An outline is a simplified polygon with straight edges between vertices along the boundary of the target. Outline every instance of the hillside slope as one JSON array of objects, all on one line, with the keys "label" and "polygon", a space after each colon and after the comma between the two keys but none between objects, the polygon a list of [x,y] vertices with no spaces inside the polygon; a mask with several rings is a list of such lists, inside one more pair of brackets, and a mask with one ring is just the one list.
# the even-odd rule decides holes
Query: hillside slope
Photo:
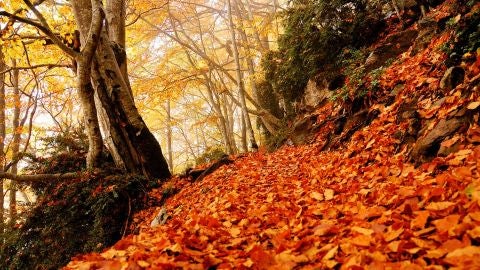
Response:
[{"label": "hillside slope", "polygon": [[[379,114],[369,125],[355,132],[349,141],[325,151],[325,134],[331,127],[325,124],[311,144],[299,146],[285,146],[273,153],[259,152],[236,158],[232,164],[224,165],[201,181],[192,183],[176,177],[166,184],[181,188],[180,192],[167,200],[164,207],[169,217],[165,224],[151,227],[150,222],[161,208],[156,207],[137,215],[139,234],[127,236],[103,252],[76,256],[64,269],[308,269],[364,267],[378,269],[478,269],[480,252],[480,129],[478,122],[480,103],[479,81],[480,57],[479,52],[467,55],[462,67],[465,72],[463,80],[452,89],[440,85],[446,69],[444,62],[448,59],[441,47],[454,38],[454,31],[448,29],[434,35],[418,53],[412,54],[413,46],[386,69],[380,81],[381,89],[390,92],[401,82],[402,87],[395,95],[392,104],[374,104],[370,110],[378,110]],[[449,8],[450,0],[428,14],[436,20],[458,16]],[[319,125],[332,117],[333,107],[329,105],[319,109],[316,121]],[[419,126],[414,142],[404,140],[412,126],[413,117]],[[467,14],[461,14],[459,20],[479,11],[479,3]],[[159,195],[160,189],[151,192],[152,197]],[[455,129],[449,128],[457,122],[461,122]],[[413,104],[415,109],[406,110]]]}]

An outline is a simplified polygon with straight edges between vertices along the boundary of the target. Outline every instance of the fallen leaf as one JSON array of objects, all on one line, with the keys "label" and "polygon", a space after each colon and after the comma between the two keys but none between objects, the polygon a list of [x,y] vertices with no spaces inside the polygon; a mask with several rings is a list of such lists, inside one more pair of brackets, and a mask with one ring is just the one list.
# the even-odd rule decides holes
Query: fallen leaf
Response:
[{"label": "fallen leaf", "polygon": [[143,260],[139,260],[135,262],[141,267],[146,268],[150,266],[150,263],[147,262]]},{"label": "fallen leaf", "polygon": [[467,109],[472,110],[474,110],[480,106],[480,101],[474,101],[476,102],[472,102],[467,105]]},{"label": "fallen leaf", "polygon": [[364,235],[369,236],[373,234],[375,232],[371,229],[369,229],[355,226],[351,228],[351,231],[357,232]]},{"label": "fallen leaf", "polygon": [[476,226],[475,228],[467,231],[467,233],[472,239],[476,240],[480,240],[480,226]]},{"label": "fallen leaf", "polygon": [[229,232],[231,236],[235,238],[239,236],[241,232],[241,230],[237,227],[232,227],[228,229]]},{"label": "fallen leaf", "polygon": [[340,246],[336,245],[327,252],[322,259],[322,261],[326,261],[330,260],[334,258],[338,251],[338,247]]},{"label": "fallen leaf", "polygon": [[432,202],[425,207],[425,209],[433,211],[439,211],[444,210],[454,205],[455,205],[455,203],[446,201],[442,202]]},{"label": "fallen leaf", "polygon": [[396,239],[397,238],[405,231],[403,230],[405,229],[401,228],[397,230],[393,230],[388,232],[384,234],[384,237],[385,241],[389,242]]},{"label": "fallen leaf", "polygon": [[415,212],[416,216],[411,222],[410,228],[413,229],[421,229],[425,228],[426,223],[430,215],[430,212],[428,211],[417,211]]},{"label": "fallen leaf", "polygon": [[359,246],[368,247],[371,245],[371,238],[369,236],[363,235],[359,235],[353,238],[352,238],[350,242],[355,245]]},{"label": "fallen leaf", "polygon": [[461,248],[460,248],[448,253],[446,256],[447,260],[449,258],[457,257],[472,256],[480,256],[480,247],[476,246],[467,246],[469,247]]},{"label": "fallen leaf", "polygon": [[311,193],[310,192],[310,197],[318,201],[322,201],[324,200],[324,196],[320,193],[315,191]]},{"label": "fallen leaf", "polygon": [[401,242],[400,240],[396,240],[398,241],[393,241],[388,244],[387,247],[393,252],[398,252],[398,249]]},{"label": "fallen leaf", "polygon": [[460,215],[455,215],[450,215],[442,219],[436,220],[435,220],[432,222],[435,226],[437,230],[437,231],[441,233],[446,232],[455,227],[458,223],[460,219]]},{"label": "fallen leaf", "polygon": [[324,194],[325,200],[332,200],[334,197],[334,190],[330,189],[325,189]]}]

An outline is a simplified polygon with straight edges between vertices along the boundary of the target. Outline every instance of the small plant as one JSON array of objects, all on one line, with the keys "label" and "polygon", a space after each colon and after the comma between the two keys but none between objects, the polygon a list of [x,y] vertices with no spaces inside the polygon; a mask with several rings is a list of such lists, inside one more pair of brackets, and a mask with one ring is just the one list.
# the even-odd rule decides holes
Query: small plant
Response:
[{"label": "small plant", "polygon": [[340,56],[339,59],[340,64],[339,65],[343,67],[343,73],[346,77],[344,86],[340,89],[333,95],[331,99],[335,101],[345,101],[350,98],[352,98],[358,94],[357,91],[364,82],[365,72],[365,67],[363,64],[366,58],[366,54],[362,50],[354,49],[345,49]]}]

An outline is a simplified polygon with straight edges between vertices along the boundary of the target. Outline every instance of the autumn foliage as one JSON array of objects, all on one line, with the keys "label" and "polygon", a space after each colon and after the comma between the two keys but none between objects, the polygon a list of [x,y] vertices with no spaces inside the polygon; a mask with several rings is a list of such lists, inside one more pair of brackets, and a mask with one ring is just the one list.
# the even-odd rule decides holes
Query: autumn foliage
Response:
[{"label": "autumn foliage", "polygon": [[[371,108],[381,111],[378,117],[368,126],[356,132],[348,142],[331,151],[323,151],[328,128],[321,129],[311,144],[300,146],[285,146],[272,154],[261,151],[237,158],[233,164],[223,166],[200,182],[190,183],[177,177],[170,181],[181,186],[181,191],[166,201],[165,205],[169,218],[166,223],[152,228],[149,223],[159,211],[159,207],[140,212],[135,217],[138,234],[127,236],[103,252],[76,256],[64,269],[311,269],[446,269],[480,269],[480,128],[478,121],[480,104],[479,81],[480,54],[477,50],[463,66],[466,70],[465,81],[453,89],[439,90],[439,84],[446,67],[442,64],[447,57],[441,47],[454,37],[453,31],[447,30],[434,36],[425,49],[416,54],[405,53],[385,71],[381,78],[381,89],[388,91],[401,81],[405,86],[389,106],[378,104]],[[463,110],[472,116],[467,128],[445,139],[441,144],[446,147],[458,143],[456,150],[445,156],[437,156],[421,164],[410,160],[411,147],[394,134],[406,129],[408,124],[398,116],[402,104],[413,97],[418,98],[419,113],[426,130],[431,130],[442,120]],[[438,20],[452,15],[453,10],[449,8],[453,1],[448,1],[430,14]],[[319,111],[317,122],[321,123],[336,111],[334,105]],[[162,189],[154,189],[149,195],[156,197]],[[440,96],[445,98],[445,102],[435,105]],[[478,12],[480,6],[476,3],[471,12]]]}]

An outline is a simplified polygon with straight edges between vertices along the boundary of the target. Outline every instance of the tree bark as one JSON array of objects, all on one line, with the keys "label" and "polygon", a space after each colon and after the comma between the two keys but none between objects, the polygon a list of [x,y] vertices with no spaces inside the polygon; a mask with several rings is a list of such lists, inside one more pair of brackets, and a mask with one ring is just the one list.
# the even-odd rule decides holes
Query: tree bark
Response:
[{"label": "tree bark", "polygon": [[235,29],[233,21],[232,12],[231,0],[227,0],[228,10],[229,26],[231,34],[233,51],[236,67],[236,77],[242,111],[245,121],[247,130],[249,137],[250,143],[250,147],[255,150],[259,148],[256,142],[248,111],[246,104],[245,93],[245,88],[242,74],[236,37]]},{"label": "tree bark", "polygon": [[171,102],[169,97],[168,96],[166,105],[167,121],[167,144],[168,160],[168,164],[171,171],[173,171],[173,158],[172,139],[172,130],[171,111]]},{"label": "tree bark", "polygon": [[[83,108],[84,117],[89,143],[89,149],[87,155],[87,168],[92,169],[99,166],[103,142],[100,131],[99,122],[97,115],[97,109],[94,100],[94,89],[90,80],[91,74],[91,66],[95,49],[98,45],[99,32],[101,31],[103,18],[102,14],[100,10],[93,10],[92,5],[88,5],[89,9],[84,6],[78,6],[88,4],[91,1],[74,1],[73,4],[77,25],[83,25],[88,26],[88,31],[83,31],[82,26],[80,33],[81,44],[83,44],[82,53],[76,58],[77,64],[77,86],[81,104]],[[97,2],[96,9],[99,8]]]},{"label": "tree bark", "polygon": [[[115,43],[111,41],[108,33],[112,32],[117,36],[125,32],[124,25],[108,25],[108,29],[101,29],[98,36],[93,35],[91,29],[95,29],[97,23],[99,8],[101,16],[101,8],[99,0],[78,0],[72,2],[74,13],[81,35],[86,42],[82,49],[82,53],[87,52],[88,45],[90,40],[95,40],[96,44],[90,67],[90,77],[93,88],[99,100],[96,107],[97,116],[106,117],[103,122],[111,140],[108,150],[119,154],[115,160],[117,166],[122,167],[129,172],[142,174],[149,178],[159,178],[164,179],[170,176],[167,162],[163,156],[159,143],[147,127],[135,106],[127,76],[122,73],[119,66],[119,60],[112,47]],[[124,14],[125,5],[109,6],[107,17],[113,18],[111,13]],[[88,85],[87,78],[79,78],[80,84]],[[101,21],[103,26],[103,17]]]},{"label": "tree bark", "polygon": [[[6,131],[5,122],[5,73],[0,73],[0,171],[3,173],[5,164],[5,155],[4,151]],[[4,178],[0,176],[0,235],[3,235],[4,227],[4,183]],[[6,66],[4,60],[4,56],[2,52],[2,45],[0,45],[0,71],[6,70]],[[0,237],[0,246],[3,242],[3,239]]]},{"label": "tree bark", "polygon": [[[13,175],[17,174],[18,163],[16,162],[19,158],[19,149],[22,130],[21,129],[19,121],[20,121],[20,109],[21,105],[19,83],[19,69],[14,69],[12,73],[13,93],[14,102],[14,106],[12,124],[13,135],[12,146],[12,159],[14,163],[10,170]],[[9,208],[9,212],[10,222],[9,226],[13,227],[16,222],[17,214],[16,205],[16,201],[17,185],[15,181],[11,181],[10,185]],[[16,67],[16,60],[12,60],[12,67]]]}]

